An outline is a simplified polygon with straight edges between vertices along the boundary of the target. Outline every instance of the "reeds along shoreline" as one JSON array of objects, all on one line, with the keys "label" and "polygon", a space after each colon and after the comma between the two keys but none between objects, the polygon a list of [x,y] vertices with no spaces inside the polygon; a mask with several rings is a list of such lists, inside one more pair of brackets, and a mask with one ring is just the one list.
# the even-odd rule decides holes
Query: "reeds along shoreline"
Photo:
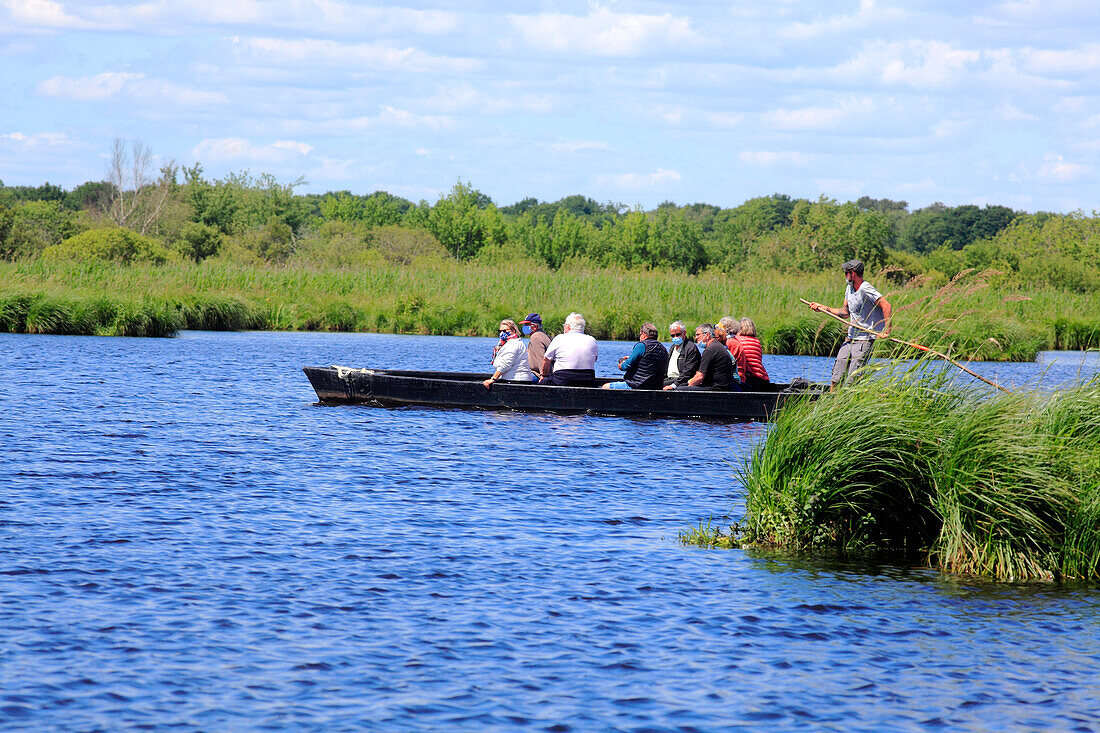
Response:
[{"label": "reeds along shoreline", "polygon": [[[749,316],[757,323],[765,350],[770,354],[831,355],[843,337],[844,326],[805,309],[798,298],[840,304],[844,281],[835,273],[808,275],[729,276],[719,272],[690,276],[678,272],[576,268],[553,271],[526,263],[484,264],[419,260],[408,266],[382,262],[358,269],[321,269],[310,266],[244,265],[219,261],[160,265],[31,261],[0,264],[0,331],[69,334],[171,335],[180,329],[219,330],[311,330],[481,336],[493,335],[499,319],[539,311],[552,332],[573,309],[585,313],[594,337],[632,340],[639,324],[650,320],[662,328],[677,318],[692,323],[715,321],[722,315]],[[1019,292],[991,286],[977,273],[941,288],[879,284],[895,306],[895,335],[949,351],[960,359],[1028,361],[1041,349],[1083,349],[1100,345],[1100,300],[1058,291]],[[875,353],[879,356],[897,355],[901,348],[884,342]]]},{"label": "reeds along shoreline", "polygon": [[737,544],[801,552],[892,553],[924,557],[930,565],[951,572],[1007,580],[1044,579],[1100,579],[1100,381],[1054,392],[996,393],[952,387],[946,372],[924,361],[907,367],[898,362],[879,370],[875,375],[815,402],[792,405],[781,413],[766,439],[739,470],[746,492],[746,516],[727,533],[709,525],[683,535],[685,541],[707,545]]}]

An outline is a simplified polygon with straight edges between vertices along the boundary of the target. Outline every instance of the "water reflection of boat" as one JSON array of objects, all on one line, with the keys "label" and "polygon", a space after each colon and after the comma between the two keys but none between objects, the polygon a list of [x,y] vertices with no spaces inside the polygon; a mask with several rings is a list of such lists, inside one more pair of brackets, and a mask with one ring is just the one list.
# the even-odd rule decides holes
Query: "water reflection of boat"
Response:
[{"label": "water reflection of boat", "polygon": [[[698,417],[727,420],[768,420],[787,400],[821,395],[821,386],[776,384],[772,392],[750,392],[608,390],[591,387],[562,387],[500,381],[487,390],[482,383],[490,374],[355,369],[334,367],[305,367],[304,371],[322,403],[362,403],[389,406],[408,405],[569,413],[587,413],[617,415],[643,415],[669,417]],[[602,384],[613,380],[600,378],[597,383]]]}]

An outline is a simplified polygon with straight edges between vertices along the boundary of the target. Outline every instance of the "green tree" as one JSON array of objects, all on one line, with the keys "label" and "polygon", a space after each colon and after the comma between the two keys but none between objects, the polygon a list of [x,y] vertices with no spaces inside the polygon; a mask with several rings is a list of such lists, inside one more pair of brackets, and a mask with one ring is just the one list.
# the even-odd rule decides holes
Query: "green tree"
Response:
[{"label": "green tree", "polygon": [[467,259],[474,256],[486,244],[502,244],[507,236],[504,222],[499,212],[488,197],[459,180],[447,196],[442,196],[429,213],[427,219],[427,228],[446,249],[457,259]]},{"label": "green tree", "polygon": [[220,249],[224,234],[217,228],[197,222],[187,222],[182,227],[176,245],[177,250],[185,257],[197,262],[216,255]]}]

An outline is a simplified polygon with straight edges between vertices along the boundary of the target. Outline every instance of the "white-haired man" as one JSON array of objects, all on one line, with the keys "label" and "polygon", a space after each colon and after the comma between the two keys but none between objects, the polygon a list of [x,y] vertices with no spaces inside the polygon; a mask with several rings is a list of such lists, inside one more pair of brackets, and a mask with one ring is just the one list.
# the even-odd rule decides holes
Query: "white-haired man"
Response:
[{"label": "white-haired man", "polygon": [[542,368],[543,379],[541,383],[559,386],[594,386],[595,374],[595,364],[598,357],[598,345],[594,338],[584,333],[586,322],[582,315],[574,312],[565,319],[563,333],[555,337],[547,348],[544,357]]}]

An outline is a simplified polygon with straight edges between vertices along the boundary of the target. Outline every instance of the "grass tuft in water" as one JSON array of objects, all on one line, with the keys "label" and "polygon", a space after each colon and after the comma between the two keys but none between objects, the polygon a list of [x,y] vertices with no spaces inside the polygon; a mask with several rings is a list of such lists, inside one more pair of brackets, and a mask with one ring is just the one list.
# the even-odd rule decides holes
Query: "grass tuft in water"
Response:
[{"label": "grass tuft in water", "polygon": [[[1005,394],[953,387],[946,372],[925,361],[907,365],[896,361],[866,379],[816,401],[788,406],[738,473],[747,490],[746,513],[732,538],[748,546],[779,548],[796,552],[858,554],[885,552],[924,557],[929,564],[951,572],[1006,580],[1080,578],[1100,580],[1100,385],[1096,382],[1052,394],[1036,392]],[[722,541],[709,525],[680,535],[684,542],[718,547]]]}]

